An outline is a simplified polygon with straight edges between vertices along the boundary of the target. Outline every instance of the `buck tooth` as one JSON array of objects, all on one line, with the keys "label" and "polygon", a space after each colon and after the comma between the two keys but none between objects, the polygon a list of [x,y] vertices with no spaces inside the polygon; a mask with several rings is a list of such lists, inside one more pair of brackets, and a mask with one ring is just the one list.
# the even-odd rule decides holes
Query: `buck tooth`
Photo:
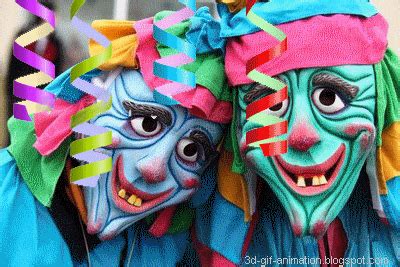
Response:
[{"label": "buck tooth", "polygon": [[299,176],[298,178],[297,185],[300,187],[306,187],[305,178],[303,176]]},{"label": "buck tooth", "polygon": [[323,175],[319,177],[320,186],[321,185],[323,185],[328,183],[325,176]]},{"label": "buck tooth", "polygon": [[134,206],[139,207],[142,205],[142,199],[141,198],[137,198],[134,203]]},{"label": "buck tooth", "polygon": [[314,186],[316,186],[320,185],[320,182],[318,177],[316,176],[315,175],[312,179],[312,185]]},{"label": "buck tooth", "polygon": [[137,197],[136,195],[131,195],[128,200],[128,203],[132,205],[134,205],[135,201],[136,201]]},{"label": "buck tooth", "polygon": [[124,199],[126,196],[126,191],[123,189],[121,189],[118,193],[118,195],[119,197]]}]

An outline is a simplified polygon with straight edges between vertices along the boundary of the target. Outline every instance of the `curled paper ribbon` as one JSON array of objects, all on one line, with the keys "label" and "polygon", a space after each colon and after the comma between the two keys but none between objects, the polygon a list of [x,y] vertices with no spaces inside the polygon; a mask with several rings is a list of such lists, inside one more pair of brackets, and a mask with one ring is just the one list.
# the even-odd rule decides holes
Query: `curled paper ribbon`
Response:
[{"label": "curled paper ribbon", "polygon": [[186,7],[174,13],[155,23],[154,22],[153,29],[154,33],[153,36],[155,40],[164,45],[173,48],[180,53],[171,56],[165,57],[154,62],[154,75],[173,82],[154,88],[154,97],[157,102],[167,105],[172,105],[179,104],[179,102],[173,99],[173,95],[192,90],[196,87],[195,74],[177,67],[196,61],[196,49],[194,45],[176,36],[165,31],[168,28],[180,22],[193,16],[196,10],[196,0],[180,0],[178,1],[186,6]]},{"label": "curled paper ribbon", "polygon": [[16,3],[31,13],[43,19],[45,23],[18,37],[13,44],[13,54],[18,60],[40,71],[18,78],[13,82],[14,94],[16,97],[27,100],[23,102],[13,104],[13,114],[16,119],[27,121],[31,121],[29,114],[47,110],[54,107],[55,99],[55,95],[37,88],[37,86],[43,85],[52,81],[55,77],[55,68],[54,64],[35,53],[25,47],[45,37],[53,32],[55,27],[55,16],[54,12],[37,2],[37,0],[16,0]]},{"label": "curled paper ribbon", "polygon": [[71,6],[70,13],[72,21],[72,25],[82,32],[88,37],[101,45],[105,48],[104,52],[89,58],[78,64],[72,68],[70,78],[71,84],[80,90],[97,98],[99,101],[88,107],[80,111],[72,117],[71,124],[72,130],[86,137],[76,140],[71,143],[70,152],[70,156],[88,163],[72,169],[70,175],[70,181],[78,185],[95,187],[99,178],[99,175],[111,171],[112,167],[112,158],[93,150],[112,144],[112,136],[111,132],[104,128],[89,123],[90,120],[111,108],[112,100],[111,96],[107,91],[102,88],[84,80],[79,77],[96,68],[111,58],[112,51],[111,42],[105,37],[93,29],[92,27],[75,16],[78,11],[84,4],[86,0],[74,0]]},{"label": "curled paper ribbon", "polygon": [[246,65],[246,71],[249,78],[272,89],[276,92],[260,99],[248,105],[246,109],[246,119],[263,126],[250,131],[246,135],[246,144],[253,147],[259,147],[262,149],[264,156],[272,156],[286,153],[288,148],[287,141],[282,137],[288,132],[288,125],[287,121],[275,116],[267,114],[263,111],[276,105],[288,98],[288,89],[286,85],[280,81],[262,73],[255,69],[276,57],[277,57],[287,50],[287,37],[283,32],[250,10],[257,0],[246,0],[246,13],[249,20],[260,28],[280,41],[278,45],[259,54],[250,59]]}]

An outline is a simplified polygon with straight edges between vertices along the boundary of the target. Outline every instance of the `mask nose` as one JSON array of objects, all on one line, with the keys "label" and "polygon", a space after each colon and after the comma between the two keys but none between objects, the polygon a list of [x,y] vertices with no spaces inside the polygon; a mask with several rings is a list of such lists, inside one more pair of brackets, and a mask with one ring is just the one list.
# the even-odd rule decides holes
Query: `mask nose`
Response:
[{"label": "mask nose", "polygon": [[155,158],[147,160],[143,159],[137,163],[137,168],[145,182],[149,184],[154,184],[159,183],[165,181],[166,177],[166,162],[164,159],[156,158]]},{"label": "mask nose", "polygon": [[288,139],[288,146],[298,151],[305,152],[306,152],[314,145],[321,140],[318,134],[313,127],[308,124],[309,123],[302,121],[304,122],[299,122],[294,125]]}]

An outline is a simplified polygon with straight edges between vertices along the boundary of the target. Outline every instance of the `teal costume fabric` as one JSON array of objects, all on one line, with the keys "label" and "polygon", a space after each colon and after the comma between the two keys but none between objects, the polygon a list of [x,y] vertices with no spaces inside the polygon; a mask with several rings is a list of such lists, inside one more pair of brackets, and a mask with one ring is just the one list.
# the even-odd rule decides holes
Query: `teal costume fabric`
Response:
[{"label": "teal costume fabric", "polygon": [[243,222],[243,213],[236,207],[227,201],[216,190],[206,205],[196,210],[196,220],[195,224],[196,228],[196,235],[200,244],[206,244],[212,249],[218,252],[231,261],[238,264],[241,260],[241,254],[243,247],[243,240],[245,239],[250,226],[250,223]]},{"label": "teal costume fabric", "polygon": [[[286,213],[276,197],[264,192],[262,208],[259,212],[260,217],[252,236],[250,245],[245,255],[242,256],[243,244],[249,232],[250,224],[243,221],[243,212],[232,204],[228,202],[216,192],[214,197],[210,199],[208,204],[197,210],[196,223],[196,232],[200,243],[205,244],[233,263],[242,266],[260,266],[260,263],[251,265],[251,259],[265,259],[271,257],[275,260],[279,258],[287,258],[298,259],[306,257],[316,259],[320,257],[317,240],[311,236],[299,238],[294,235]],[[387,266],[396,267],[400,258],[400,248],[393,245],[400,241],[400,237],[398,231],[381,223],[377,215],[371,208],[371,202],[364,200],[370,198],[366,184],[359,183],[352,196],[338,217],[342,223],[348,239],[348,246],[344,257],[350,259],[365,258],[386,259],[390,262]],[[305,264],[297,266],[321,266],[318,264]],[[357,214],[353,212],[354,208],[358,210]]]},{"label": "teal costume fabric", "polygon": [[72,266],[72,261],[68,247],[46,208],[35,199],[24,182],[19,172],[15,161],[6,149],[0,150],[0,196],[1,202],[0,231],[1,240],[0,243],[0,262],[9,264],[7,266]]},{"label": "teal costume fabric", "polygon": [[[400,216],[399,218],[400,210],[400,194],[397,192],[400,192],[400,178],[397,176],[396,178],[391,180],[387,182],[388,194],[386,195],[382,195],[381,198],[382,205],[388,220],[392,226],[400,230]],[[399,230],[399,234],[400,236],[400,232]],[[400,238],[399,241],[397,242],[400,242]]]},{"label": "teal costume fabric", "polygon": [[[166,235],[159,240],[149,235],[143,224],[136,227],[132,227],[127,229],[126,233],[108,241],[103,242],[97,246],[94,250],[90,252],[90,260],[91,266],[174,266],[180,262],[184,255],[185,249],[188,244],[189,233],[187,232],[171,235]],[[80,263],[76,262],[75,266],[88,266],[89,259]],[[161,258],[163,263],[159,262]],[[121,261],[121,265],[117,264]]]},{"label": "teal costume fabric", "polygon": [[[252,9],[256,14],[267,20],[271,24],[276,25],[285,23],[318,15],[342,14],[357,15],[365,17],[370,17],[378,13],[373,5],[369,3],[369,0],[337,0],[333,6],[331,0],[304,0],[300,1],[286,0],[271,0],[266,3],[266,1],[256,3]],[[260,31],[260,28],[251,23],[246,17],[245,8],[236,13],[231,13],[226,5],[220,4],[218,6],[218,11],[221,17],[221,26],[222,30],[220,36],[223,37],[231,37],[244,35]]]},{"label": "teal costume fabric", "polygon": [[[348,239],[348,245],[344,257],[349,260],[361,258],[370,259],[387,259],[389,263],[387,266],[398,266],[400,248],[392,245],[396,243],[391,240],[398,239],[398,233],[393,229],[382,224],[376,214],[365,200],[367,190],[362,190],[362,186],[359,184],[352,197],[338,217],[342,223]],[[320,257],[316,241],[313,237],[295,238],[290,228],[288,220],[283,210],[278,203],[272,201],[265,206],[259,223],[253,236],[253,240],[247,254],[249,256],[257,255],[259,259],[268,255],[276,259],[278,257],[285,257],[300,258],[306,256],[309,258],[316,258]],[[298,247],[299,241],[302,243],[304,250],[300,247]],[[354,208],[358,210],[358,213],[353,212]],[[377,266],[366,264],[362,266]],[[274,232],[271,231],[271,227],[275,228]],[[311,264],[307,266],[320,266]],[[281,222],[282,219],[287,222]],[[284,225],[289,226],[286,229]]]},{"label": "teal costume fabric", "polygon": [[220,37],[221,27],[220,21],[214,19],[209,12],[207,8],[201,8],[196,12],[196,16],[191,19],[192,27],[187,31],[186,35],[186,39],[191,43],[196,44],[196,48],[198,53],[207,53],[211,52],[218,51],[222,54],[225,54],[226,39]]}]

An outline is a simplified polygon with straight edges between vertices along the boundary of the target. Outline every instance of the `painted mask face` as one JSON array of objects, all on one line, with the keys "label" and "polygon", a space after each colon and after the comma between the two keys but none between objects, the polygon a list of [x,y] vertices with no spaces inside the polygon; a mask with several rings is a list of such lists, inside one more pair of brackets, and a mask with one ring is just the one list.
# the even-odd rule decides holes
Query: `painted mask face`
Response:
[{"label": "painted mask face", "polygon": [[312,68],[286,72],[278,77],[288,85],[289,91],[289,99],[265,111],[269,114],[281,117],[288,120],[289,125],[288,140],[288,153],[274,157],[264,157],[260,148],[245,148],[245,134],[250,130],[261,126],[245,120],[245,109],[248,104],[270,93],[268,88],[258,85],[247,85],[239,88],[240,121],[239,126],[239,138],[242,155],[249,166],[265,179],[282,203],[288,214],[295,234],[300,235],[312,234],[318,236],[324,233],[329,225],[336,217],[347,201],[355,185],[362,167],[374,143],[375,137],[374,117],[375,105],[375,83],[373,67],[368,65],[346,66],[323,68]]},{"label": "painted mask face", "polygon": [[113,162],[113,168],[112,172],[102,175],[96,188],[85,188],[84,192],[88,214],[88,224],[87,229],[90,234],[97,234],[102,239],[111,239],[127,227],[150,214],[172,205],[188,200],[201,185],[201,176],[209,163],[216,155],[216,146],[222,137],[222,125],[210,122],[191,116],[184,108],[177,106],[164,106],[156,103],[153,99],[153,94],[147,86],[139,72],[125,70],[116,79],[109,89],[113,98],[112,108],[94,120],[95,124],[112,130],[113,138],[113,145],[101,151],[112,156]]}]

